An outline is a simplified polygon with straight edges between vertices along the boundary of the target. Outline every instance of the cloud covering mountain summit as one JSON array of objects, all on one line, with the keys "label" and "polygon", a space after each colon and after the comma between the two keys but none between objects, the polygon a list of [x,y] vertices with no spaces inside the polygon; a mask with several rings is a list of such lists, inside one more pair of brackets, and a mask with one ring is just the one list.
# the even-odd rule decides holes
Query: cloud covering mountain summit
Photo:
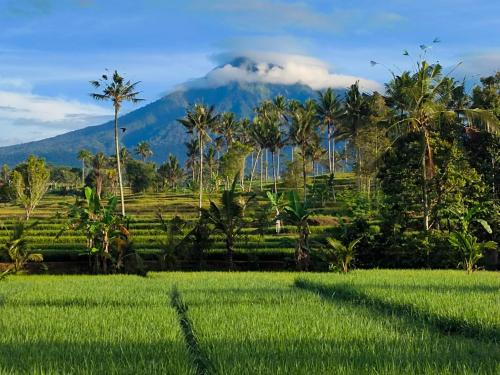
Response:
[{"label": "cloud covering mountain summit", "polygon": [[381,90],[381,85],[377,82],[356,76],[331,73],[327,63],[318,59],[301,55],[269,53],[246,52],[244,53],[228,53],[215,56],[217,62],[226,61],[211,71],[204,77],[187,82],[180,88],[205,87],[216,87],[223,86],[231,82],[253,82],[279,84],[303,84],[317,90],[329,87],[340,89],[347,88],[358,80],[363,91]]}]

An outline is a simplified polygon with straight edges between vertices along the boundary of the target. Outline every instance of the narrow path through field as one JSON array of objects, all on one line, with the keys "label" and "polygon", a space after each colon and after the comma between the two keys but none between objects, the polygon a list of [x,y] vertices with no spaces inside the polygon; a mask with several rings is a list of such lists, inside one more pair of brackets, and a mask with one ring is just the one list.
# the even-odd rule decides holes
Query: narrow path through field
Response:
[{"label": "narrow path through field", "polygon": [[462,320],[437,315],[430,312],[419,309],[411,305],[387,301],[377,297],[369,295],[347,284],[337,284],[333,286],[297,279],[294,284],[297,288],[317,293],[324,299],[337,302],[340,301],[369,308],[380,314],[399,317],[407,324],[411,326],[426,326],[446,335],[458,335],[483,341],[500,342],[500,333],[498,329],[493,328],[479,327]]},{"label": "narrow path through field", "polygon": [[184,338],[186,346],[191,357],[195,370],[198,375],[205,375],[213,373],[213,367],[207,357],[203,352],[200,347],[191,322],[187,313],[188,307],[184,302],[176,286],[174,286],[171,291],[170,296],[170,301],[171,305],[176,311]]}]

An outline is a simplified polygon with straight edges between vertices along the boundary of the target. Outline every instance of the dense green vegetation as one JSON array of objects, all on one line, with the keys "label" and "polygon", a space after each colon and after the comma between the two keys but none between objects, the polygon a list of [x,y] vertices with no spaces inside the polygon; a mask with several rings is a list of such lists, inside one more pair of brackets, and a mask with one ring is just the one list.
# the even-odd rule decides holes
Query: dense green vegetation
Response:
[{"label": "dense green vegetation", "polygon": [[0,284],[0,294],[2,303],[0,369],[1,373],[130,373],[141,374],[164,373],[189,374],[207,370],[213,373],[232,374],[376,373],[391,374],[411,373],[420,374],[494,374],[499,372],[500,354],[497,343],[500,338],[500,322],[498,314],[500,280],[495,273],[483,272],[470,276],[458,271],[377,271],[355,271],[347,275],[280,273],[153,273],[144,278],[133,276],[15,276]]},{"label": "dense green vegetation", "polygon": [[[144,267],[143,260],[157,258],[163,268],[189,267],[199,269],[225,251],[225,261],[219,256],[219,266],[234,269],[238,261],[246,261],[245,266],[258,268],[265,259],[280,263],[281,267],[308,270],[342,269],[346,273],[350,267],[431,268],[465,268],[469,274],[481,266],[497,267],[500,215],[498,196],[500,155],[500,73],[486,78],[468,94],[463,84],[448,76],[439,63],[431,64],[425,60],[427,46],[421,45],[422,52],[412,69],[393,76],[383,93],[363,93],[355,82],[341,98],[331,88],[303,101],[279,96],[257,104],[252,118],[240,118],[233,112],[219,113],[215,107],[201,102],[190,105],[178,120],[189,137],[184,169],[173,154],[160,166],[146,160],[154,154],[146,141],[139,141],[133,153],[121,147],[120,137],[127,131],[118,125],[118,114],[123,101],[139,102],[136,83],[128,82],[116,72],[91,83],[103,92],[92,94],[93,98],[112,101],[115,111],[114,134],[115,152],[112,156],[80,150],[81,170],[48,166],[34,155],[10,171],[6,165],[2,170],[2,200],[24,206],[26,221],[35,214],[37,206],[42,216],[52,215],[29,240],[41,250],[75,258],[85,253],[94,272],[131,272]],[[50,208],[39,203],[48,188],[54,203],[62,193],[75,200]],[[11,211],[5,210],[6,225],[2,233],[6,238],[13,225]],[[193,196],[199,199],[196,209]]]}]

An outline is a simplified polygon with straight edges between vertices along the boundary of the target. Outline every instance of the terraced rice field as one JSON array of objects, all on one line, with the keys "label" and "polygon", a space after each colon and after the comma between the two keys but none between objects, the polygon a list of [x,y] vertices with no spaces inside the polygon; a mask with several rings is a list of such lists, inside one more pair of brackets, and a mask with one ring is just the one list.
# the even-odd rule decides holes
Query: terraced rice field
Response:
[{"label": "terraced rice field", "polygon": [[150,273],[148,277],[122,276],[13,276],[0,284],[0,374],[34,374],[125,374],[369,374],[498,374],[500,370],[500,277],[498,273],[482,272],[469,276],[459,271],[391,271],[372,270],[354,272],[348,275],[289,273]]},{"label": "terraced rice field", "polygon": [[[197,195],[192,193],[171,192],[168,193],[126,194],[126,200],[127,214],[132,218],[131,231],[135,246],[139,253],[147,257],[154,257],[153,253],[158,253],[162,243],[166,240],[166,235],[161,229],[156,214],[160,209],[167,220],[177,214],[192,225],[198,216],[197,201]],[[63,217],[67,210],[67,204],[74,203],[75,197],[47,194],[41,203],[36,209],[31,220],[38,222],[35,227],[27,232],[27,239],[30,246],[43,254],[46,261],[61,260],[82,260],[81,254],[85,249],[85,240],[81,233],[67,231],[56,239],[64,221]],[[246,228],[244,234],[237,243],[237,249],[236,259],[240,256],[243,260],[248,260],[248,255],[258,256],[264,259],[268,256],[281,258],[293,256],[294,239],[294,227],[285,227],[280,235],[274,234],[274,230],[271,225],[263,236],[257,234],[255,227]],[[9,234],[8,230],[17,217],[23,217],[23,212],[21,208],[13,204],[0,204],[0,222],[4,224],[0,229],[0,243],[6,242]],[[339,206],[335,204],[328,204],[326,208],[318,208],[316,217],[321,218],[331,214],[337,215],[339,211]],[[337,179],[337,189],[350,188],[353,182],[352,176],[346,173]],[[221,254],[225,252],[223,238],[216,235],[210,252],[214,254]],[[332,228],[328,225],[318,225],[311,227],[313,233],[327,234]],[[263,193],[258,195],[253,208],[266,202],[266,198]],[[211,199],[217,201],[220,194],[206,195],[205,204]],[[250,210],[248,217],[252,217]]]}]

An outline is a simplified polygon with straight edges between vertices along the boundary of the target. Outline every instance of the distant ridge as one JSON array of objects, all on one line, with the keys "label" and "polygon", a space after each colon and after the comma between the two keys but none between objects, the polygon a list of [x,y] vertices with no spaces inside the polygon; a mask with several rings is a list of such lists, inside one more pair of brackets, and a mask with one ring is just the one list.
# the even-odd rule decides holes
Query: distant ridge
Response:
[{"label": "distant ridge", "polygon": [[[122,116],[120,120],[120,126],[128,128],[121,138],[122,145],[130,149],[134,148],[140,140],[150,142],[154,153],[152,160],[158,163],[165,161],[169,153],[175,154],[182,162],[186,159],[184,142],[188,139],[185,130],[176,120],[185,115],[186,108],[191,104],[201,102],[215,106],[218,111],[231,111],[240,116],[252,116],[254,107],[263,100],[283,95],[290,99],[304,100],[316,96],[316,92],[308,86],[299,83],[290,85],[258,82],[243,82],[233,81],[217,87],[203,85],[203,78],[200,78],[147,105]],[[47,162],[57,165],[78,166],[80,164],[76,157],[78,151],[84,148],[93,152],[102,151],[108,154],[113,154],[113,126],[111,121],[101,125],[87,127],[43,140],[0,148],[0,164],[5,163],[12,166],[26,159],[28,155],[33,154],[44,158]],[[256,69],[255,62],[243,57],[234,60],[231,64],[252,71]],[[268,64],[267,68],[273,68],[277,65]],[[262,69],[261,63],[258,69]]]}]

